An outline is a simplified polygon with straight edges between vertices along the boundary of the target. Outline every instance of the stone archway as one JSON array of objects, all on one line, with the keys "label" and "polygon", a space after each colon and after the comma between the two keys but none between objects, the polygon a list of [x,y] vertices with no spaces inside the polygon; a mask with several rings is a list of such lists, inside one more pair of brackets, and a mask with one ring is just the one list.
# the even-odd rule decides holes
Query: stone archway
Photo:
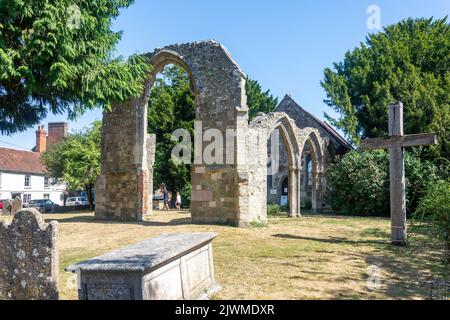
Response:
[{"label": "stone archway", "polygon": [[[191,182],[192,186],[191,205],[192,219],[194,223],[223,223],[241,226],[248,225],[248,200],[247,147],[245,134],[248,128],[248,112],[245,89],[245,75],[224,47],[216,41],[199,42],[168,46],[148,55],[152,68],[142,96],[131,99],[127,102],[113,105],[111,112],[106,112],[103,117],[101,174],[96,185],[96,219],[141,221],[143,217],[151,212],[152,175],[154,160],[155,136],[147,134],[147,107],[148,95],[157,75],[167,64],[176,64],[185,69],[190,77],[191,89],[195,96],[196,110],[196,124],[201,136],[195,138],[195,162],[192,167]],[[201,155],[210,142],[202,140],[203,134],[210,128],[226,137],[228,129],[233,132],[232,145],[224,144],[221,154],[224,161],[206,164]]]},{"label": "stone archway", "polygon": [[[315,213],[321,211],[323,201],[322,197],[322,193],[324,189],[324,181],[323,177],[324,171],[324,144],[320,134],[318,130],[313,128],[306,128],[299,131],[299,147],[301,151],[300,155],[302,155],[306,145],[308,146],[309,152],[312,162],[312,190],[311,201],[312,209]],[[300,163],[302,162],[300,159]]]},{"label": "stone archway", "polygon": [[288,161],[288,179],[289,215],[293,217],[300,215],[299,196],[299,190],[300,174],[299,165],[300,153],[298,137],[299,130],[292,119],[287,114],[277,112],[264,115],[257,116],[250,124],[249,137],[249,153],[252,157],[249,160],[249,202],[252,209],[254,220],[267,221],[267,165],[268,161],[267,146],[268,142],[273,131],[277,129],[280,131],[286,149]]}]

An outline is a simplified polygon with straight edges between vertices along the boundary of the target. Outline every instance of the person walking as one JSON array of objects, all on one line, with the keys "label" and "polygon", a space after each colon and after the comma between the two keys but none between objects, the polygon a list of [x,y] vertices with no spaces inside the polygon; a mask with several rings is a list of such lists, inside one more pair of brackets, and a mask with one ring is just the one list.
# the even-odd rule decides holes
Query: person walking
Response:
[{"label": "person walking", "polygon": [[177,192],[176,197],[176,202],[175,204],[177,209],[180,210],[181,210],[181,196],[179,192]]},{"label": "person walking", "polygon": [[165,184],[164,183],[161,185],[161,189],[163,194],[163,198],[164,202],[163,211],[169,211],[169,193],[167,189]]}]

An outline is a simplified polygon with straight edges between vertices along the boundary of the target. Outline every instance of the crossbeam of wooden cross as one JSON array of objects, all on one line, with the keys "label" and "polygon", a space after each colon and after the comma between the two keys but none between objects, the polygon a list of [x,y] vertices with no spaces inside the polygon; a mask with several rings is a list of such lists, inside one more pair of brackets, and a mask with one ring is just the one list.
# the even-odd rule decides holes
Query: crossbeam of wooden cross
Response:
[{"label": "crossbeam of wooden cross", "polygon": [[361,141],[361,147],[365,150],[388,149],[392,147],[399,146],[404,148],[408,147],[425,146],[433,145],[437,144],[437,139],[436,134],[413,134],[415,135],[395,136],[369,139]]},{"label": "crossbeam of wooden cross", "polygon": [[394,245],[406,245],[407,239],[406,214],[405,179],[404,158],[404,148],[408,147],[433,145],[437,144],[437,138],[436,134],[426,134],[404,135],[403,122],[403,104],[401,103],[389,106],[389,137],[366,139],[361,142],[361,150],[389,149],[390,153],[390,193],[391,215],[391,240]]}]

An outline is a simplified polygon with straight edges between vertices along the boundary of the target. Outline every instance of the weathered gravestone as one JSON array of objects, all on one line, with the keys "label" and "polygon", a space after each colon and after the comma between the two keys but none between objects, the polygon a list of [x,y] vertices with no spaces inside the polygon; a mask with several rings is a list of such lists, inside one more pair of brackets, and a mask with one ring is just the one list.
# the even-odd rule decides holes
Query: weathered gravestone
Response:
[{"label": "weathered gravestone", "polygon": [[14,216],[20,211],[23,209],[23,203],[21,198],[20,197],[16,197],[12,202],[11,215]]},{"label": "weathered gravestone", "polygon": [[58,251],[57,247],[58,227],[57,221],[46,225],[42,216],[36,209],[26,209],[17,213],[10,225],[2,222],[0,226],[0,300],[4,299],[19,300],[51,300],[58,299]]},{"label": "weathered gravestone", "polygon": [[2,214],[7,216],[11,215],[12,204],[11,200],[7,199],[9,200],[4,200],[2,204]]},{"label": "weathered gravestone", "polygon": [[403,105],[401,102],[397,104],[389,106],[389,137],[386,137],[363,140],[360,147],[364,150],[389,149],[390,153],[390,192],[391,214],[391,240],[394,245],[405,245],[407,241],[406,212],[405,181],[404,156],[404,152],[403,148],[417,146],[425,146],[437,144],[437,139],[436,134],[426,134],[404,135],[403,124]]},{"label": "weathered gravestone", "polygon": [[185,234],[166,234],[123,248],[66,268],[66,270],[77,273],[78,279],[78,291],[80,300],[176,300],[185,299],[189,300],[206,298],[220,288],[215,284],[212,249],[212,240],[218,235],[214,233],[187,233]]}]

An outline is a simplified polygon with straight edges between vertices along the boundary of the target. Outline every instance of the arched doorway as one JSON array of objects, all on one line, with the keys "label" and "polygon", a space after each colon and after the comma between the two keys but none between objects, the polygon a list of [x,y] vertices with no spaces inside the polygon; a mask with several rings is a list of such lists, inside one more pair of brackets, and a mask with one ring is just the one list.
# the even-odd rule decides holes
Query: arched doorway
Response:
[{"label": "arched doorway", "polygon": [[301,206],[306,209],[315,212],[321,212],[323,203],[322,194],[323,189],[324,156],[321,137],[317,129],[307,128],[302,130],[301,136],[299,140],[302,152],[301,153],[301,161],[300,196]]},{"label": "arched doorway", "polygon": [[[191,89],[195,97],[196,119],[195,155],[191,176],[191,214],[194,223],[222,223],[245,226],[249,223],[248,188],[246,173],[247,147],[242,133],[248,128],[248,109],[246,104],[245,83],[245,76],[224,47],[215,41],[205,41],[165,47],[147,55],[152,67],[143,96],[134,98],[124,103],[114,104],[111,111],[104,114],[102,133],[102,151],[101,174],[96,187],[96,219],[141,221],[151,210],[151,199],[149,195],[149,189],[152,184],[152,175],[155,147],[155,137],[147,134],[147,103],[149,94],[158,73],[168,64],[174,64],[183,68],[189,74]],[[227,136],[227,130],[233,131],[236,135],[229,140],[232,145],[224,144],[215,151],[215,158],[222,161],[206,162],[204,156],[214,136]],[[206,135],[211,128],[214,134]]]},{"label": "arched doorway", "polygon": [[288,207],[288,198],[289,180],[288,175],[289,163],[287,153],[288,155],[287,149],[279,129],[277,127],[272,133],[268,141],[268,146],[267,153],[268,157],[267,172],[267,200],[268,204],[275,204],[283,207]]},{"label": "arched doorway", "polygon": [[190,207],[191,189],[191,161],[192,156],[189,151],[193,148],[192,138],[186,141],[186,147],[177,152],[179,157],[187,156],[186,162],[173,158],[173,149],[176,143],[173,138],[183,141],[182,137],[172,135],[177,130],[188,133],[193,131],[196,110],[195,105],[195,97],[192,93],[189,76],[185,70],[173,64],[169,64],[158,74],[149,94],[148,105],[148,133],[156,135],[155,157],[151,184],[148,189],[153,199],[152,210],[163,210],[164,206],[162,184],[164,184],[169,194],[169,208],[177,209],[176,203],[177,193],[180,193],[181,209],[184,213],[191,213],[185,210]]},{"label": "arched doorway", "polygon": [[[298,161],[300,157],[299,146],[297,138],[297,128],[293,120],[286,113],[272,113],[265,115],[261,115],[253,120],[250,126],[250,137],[255,140],[249,142],[253,151],[257,156],[249,166],[250,201],[258,219],[265,221],[267,218],[267,206],[268,192],[271,192],[268,186],[267,181],[273,178],[278,172],[280,165],[279,160],[284,161],[288,172],[287,176],[282,179],[286,187],[278,191],[285,193],[288,197],[287,202],[289,206],[289,216],[295,216],[300,215],[299,200],[299,179],[300,175],[299,170]],[[276,150],[279,146],[272,148],[274,142],[279,142],[279,145],[283,145],[286,152],[286,159],[282,160],[272,156],[274,154],[268,151],[268,144],[270,140],[271,150]],[[270,153],[272,158],[267,157]],[[266,165],[270,163],[270,168]],[[287,184],[287,192],[284,192],[286,188]]]}]

